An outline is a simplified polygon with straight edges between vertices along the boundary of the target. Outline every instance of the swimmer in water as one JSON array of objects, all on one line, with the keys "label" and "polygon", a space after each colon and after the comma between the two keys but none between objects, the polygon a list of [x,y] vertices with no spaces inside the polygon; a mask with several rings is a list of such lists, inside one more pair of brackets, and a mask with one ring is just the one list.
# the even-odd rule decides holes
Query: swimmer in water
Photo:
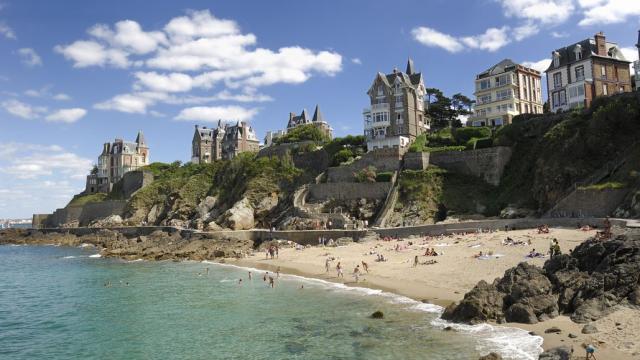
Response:
[{"label": "swimmer in water", "polygon": [[248,279],[251,280],[252,280],[252,273],[250,270],[248,273]]},{"label": "swimmer in water", "polygon": [[241,285],[242,285],[243,280],[242,279],[241,277],[238,281],[238,284]]},{"label": "swimmer in water", "polygon": [[274,278],[270,276],[269,277],[269,286],[272,288],[274,288],[275,282],[274,283]]},{"label": "swimmer in water", "polygon": [[267,281],[267,277],[269,273],[267,272],[266,272],[263,277],[263,281],[266,282]]}]

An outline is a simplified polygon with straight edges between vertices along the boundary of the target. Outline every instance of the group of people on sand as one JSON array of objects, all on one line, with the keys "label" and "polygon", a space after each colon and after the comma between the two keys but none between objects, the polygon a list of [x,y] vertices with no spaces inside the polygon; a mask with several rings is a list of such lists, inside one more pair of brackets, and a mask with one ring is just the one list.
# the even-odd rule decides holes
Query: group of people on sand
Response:
[{"label": "group of people on sand", "polygon": [[[363,269],[365,273],[369,273],[369,265],[365,261],[361,261],[362,268],[361,269],[360,264],[356,265],[352,273],[356,282],[359,282]],[[337,273],[338,278],[344,278],[344,267],[340,261],[338,261],[335,268]],[[325,261],[325,269],[327,273],[329,272],[331,263],[335,258],[328,257]]]},{"label": "group of people on sand", "polygon": [[544,224],[543,225],[539,225],[537,228],[538,234],[548,234],[550,232],[549,227],[548,225]]},{"label": "group of people on sand", "polygon": [[331,238],[327,239],[326,237],[322,236],[321,235],[318,239],[318,246],[335,246],[335,243],[333,239]]},{"label": "group of people on sand", "polygon": [[271,259],[278,258],[279,252],[279,248],[277,245],[273,244],[271,244],[271,245],[267,247],[265,253],[266,259]]},{"label": "group of people on sand", "polygon": [[427,248],[423,256],[437,256],[439,255],[435,250],[434,248]]}]

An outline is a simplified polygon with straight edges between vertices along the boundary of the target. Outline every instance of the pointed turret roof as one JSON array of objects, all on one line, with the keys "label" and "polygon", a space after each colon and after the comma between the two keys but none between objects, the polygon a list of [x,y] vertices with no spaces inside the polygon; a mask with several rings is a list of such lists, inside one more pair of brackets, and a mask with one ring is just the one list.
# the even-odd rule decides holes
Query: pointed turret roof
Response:
[{"label": "pointed turret roof", "polygon": [[406,69],[406,72],[404,72],[408,75],[411,75],[415,73],[414,64],[412,59],[410,58],[408,58]]},{"label": "pointed turret roof", "polygon": [[639,50],[640,52],[640,29],[638,32],[638,41],[636,45],[636,46]]},{"label": "pointed turret roof", "polygon": [[321,112],[320,113],[319,105],[316,105],[312,121],[315,122],[324,122],[324,118]]},{"label": "pointed turret roof", "polygon": [[309,117],[306,109],[307,108],[303,109],[301,114],[300,117],[302,119],[302,123],[306,123],[309,119]]},{"label": "pointed turret roof", "polygon": [[137,135],[135,142],[141,147],[146,147],[146,141],[143,132],[140,130]]}]

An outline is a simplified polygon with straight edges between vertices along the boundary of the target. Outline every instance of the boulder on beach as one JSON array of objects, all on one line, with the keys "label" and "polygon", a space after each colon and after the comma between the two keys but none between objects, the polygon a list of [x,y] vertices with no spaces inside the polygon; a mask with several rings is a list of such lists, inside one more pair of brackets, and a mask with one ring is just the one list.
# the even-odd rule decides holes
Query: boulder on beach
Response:
[{"label": "boulder on beach", "polygon": [[376,311],[371,314],[371,318],[377,319],[381,319],[384,318],[384,315],[382,311]]},{"label": "boulder on beach", "polygon": [[618,305],[629,303],[634,304],[639,301],[640,293],[637,282],[640,277],[640,237],[636,235],[622,235],[604,242],[593,239],[588,240],[576,247],[571,255],[565,254],[554,257],[546,261],[543,268],[521,262],[515,267],[507,270],[502,278],[497,279],[491,284],[481,280],[459,303],[450,305],[442,315],[443,319],[459,322],[475,324],[480,322],[505,320],[509,322],[527,323],[531,324],[556,317],[561,313],[569,315],[574,322],[583,323],[596,320],[612,312]]}]

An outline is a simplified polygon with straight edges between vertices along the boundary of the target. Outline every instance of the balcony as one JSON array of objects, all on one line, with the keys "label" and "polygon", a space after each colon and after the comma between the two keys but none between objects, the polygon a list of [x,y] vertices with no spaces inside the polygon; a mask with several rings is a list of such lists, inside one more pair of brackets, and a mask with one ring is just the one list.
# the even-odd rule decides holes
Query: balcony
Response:
[{"label": "balcony", "polygon": [[380,103],[378,104],[372,104],[371,106],[371,110],[372,112],[381,111],[389,111],[389,104],[387,103]]},{"label": "balcony", "polygon": [[364,127],[365,129],[382,128],[390,126],[390,122],[389,120],[383,121],[378,121],[378,122],[371,120],[365,120],[364,123]]}]

